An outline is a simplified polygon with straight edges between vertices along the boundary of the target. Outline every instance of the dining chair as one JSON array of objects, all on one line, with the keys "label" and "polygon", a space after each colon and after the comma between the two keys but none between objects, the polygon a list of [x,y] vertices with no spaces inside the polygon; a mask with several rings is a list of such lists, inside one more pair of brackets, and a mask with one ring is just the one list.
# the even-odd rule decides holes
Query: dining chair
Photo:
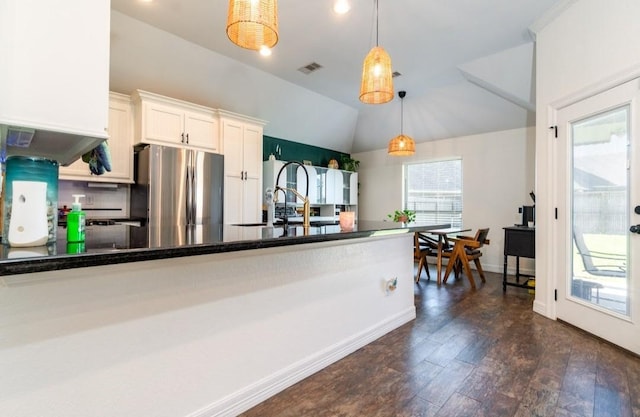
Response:
[{"label": "dining chair", "polygon": [[[421,275],[421,268],[424,267],[427,272],[427,276],[430,281],[430,273],[428,267],[427,257],[437,257],[439,248],[438,241],[422,233],[415,233],[414,244],[414,248],[420,248],[414,251],[414,260],[418,262],[418,274],[415,278],[418,283]],[[451,258],[453,251],[453,245],[445,236],[442,244],[441,257],[449,259]],[[460,269],[458,267],[453,270],[457,280]],[[437,284],[441,285],[441,278],[438,273]]]},{"label": "dining chair", "polygon": [[431,278],[428,264],[427,260],[427,256],[436,256],[433,246],[432,242],[425,236],[421,235],[420,233],[416,232],[414,235],[414,262],[417,261],[418,263],[418,271],[415,280],[417,284],[420,280],[423,267],[427,274],[427,279],[430,280]]},{"label": "dining chair", "polygon": [[482,255],[481,249],[484,244],[488,244],[491,242],[487,238],[489,232],[489,228],[479,229],[474,237],[460,236],[450,239],[455,242],[442,282],[446,283],[451,271],[455,268],[463,269],[469,281],[472,288],[475,289],[476,287],[469,261],[473,261],[480,276],[482,282],[487,282],[479,259]]}]

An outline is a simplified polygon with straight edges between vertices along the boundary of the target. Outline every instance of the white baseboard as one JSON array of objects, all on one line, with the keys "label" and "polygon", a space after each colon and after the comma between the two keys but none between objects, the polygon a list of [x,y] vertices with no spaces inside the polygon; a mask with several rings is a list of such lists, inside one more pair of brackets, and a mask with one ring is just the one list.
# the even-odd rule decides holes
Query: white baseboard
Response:
[{"label": "white baseboard", "polygon": [[552,317],[550,313],[547,310],[547,305],[544,303],[537,300],[534,300],[533,307],[533,311],[545,317],[555,320],[555,317]]},{"label": "white baseboard", "polygon": [[408,322],[415,319],[416,315],[415,305],[404,311],[365,330],[293,364],[259,381],[216,401],[208,406],[189,415],[186,417],[226,417],[235,416],[257,405],[294,384],[319,371]]},{"label": "white baseboard", "polygon": [[[494,264],[484,264],[483,262],[482,267],[484,271],[492,272],[496,273],[503,274],[503,264],[498,265]],[[535,275],[535,271],[529,268],[524,268],[520,267],[520,274]],[[515,267],[507,267],[507,275],[515,275],[516,271]],[[472,262],[471,265],[472,269],[476,269]]]}]

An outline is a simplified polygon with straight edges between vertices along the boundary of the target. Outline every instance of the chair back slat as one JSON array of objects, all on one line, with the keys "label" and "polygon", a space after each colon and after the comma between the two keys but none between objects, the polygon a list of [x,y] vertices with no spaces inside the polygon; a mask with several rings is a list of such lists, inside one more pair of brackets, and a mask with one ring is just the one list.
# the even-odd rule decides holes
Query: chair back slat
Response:
[{"label": "chair back slat", "polygon": [[481,228],[483,229],[478,229],[477,234],[476,232],[475,240],[479,242],[481,248],[485,243],[489,243],[487,241],[487,237],[490,229],[488,228]]}]

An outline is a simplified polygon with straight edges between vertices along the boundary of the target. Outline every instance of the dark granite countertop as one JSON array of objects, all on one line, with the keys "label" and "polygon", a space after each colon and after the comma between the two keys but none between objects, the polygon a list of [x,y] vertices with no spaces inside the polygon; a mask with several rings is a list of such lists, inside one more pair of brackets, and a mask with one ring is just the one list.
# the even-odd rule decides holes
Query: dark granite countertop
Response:
[{"label": "dark granite countertop", "polygon": [[276,247],[395,234],[408,233],[448,227],[447,224],[434,225],[418,224],[404,225],[392,222],[380,222],[360,221],[352,231],[341,231],[339,225],[312,226],[305,232],[304,228],[298,225],[267,227],[263,225],[238,226],[232,225],[168,226],[155,230],[145,226],[137,226],[126,224],[88,226],[84,244],[66,244],[66,229],[59,227],[55,244],[33,248],[11,248],[5,245],[0,245],[0,276],[142,261]]}]

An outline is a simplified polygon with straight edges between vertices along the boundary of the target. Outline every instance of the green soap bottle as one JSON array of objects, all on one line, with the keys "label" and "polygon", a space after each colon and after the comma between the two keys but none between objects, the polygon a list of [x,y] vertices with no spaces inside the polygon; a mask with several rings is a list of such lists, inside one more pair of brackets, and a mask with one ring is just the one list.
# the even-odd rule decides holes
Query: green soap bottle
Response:
[{"label": "green soap bottle", "polygon": [[67,242],[85,242],[85,230],[86,220],[85,213],[81,209],[81,204],[79,199],[86,196],[79,194],[74,194],[73,196],[75,200],[72,206],[72,210],[67,215]]}]

